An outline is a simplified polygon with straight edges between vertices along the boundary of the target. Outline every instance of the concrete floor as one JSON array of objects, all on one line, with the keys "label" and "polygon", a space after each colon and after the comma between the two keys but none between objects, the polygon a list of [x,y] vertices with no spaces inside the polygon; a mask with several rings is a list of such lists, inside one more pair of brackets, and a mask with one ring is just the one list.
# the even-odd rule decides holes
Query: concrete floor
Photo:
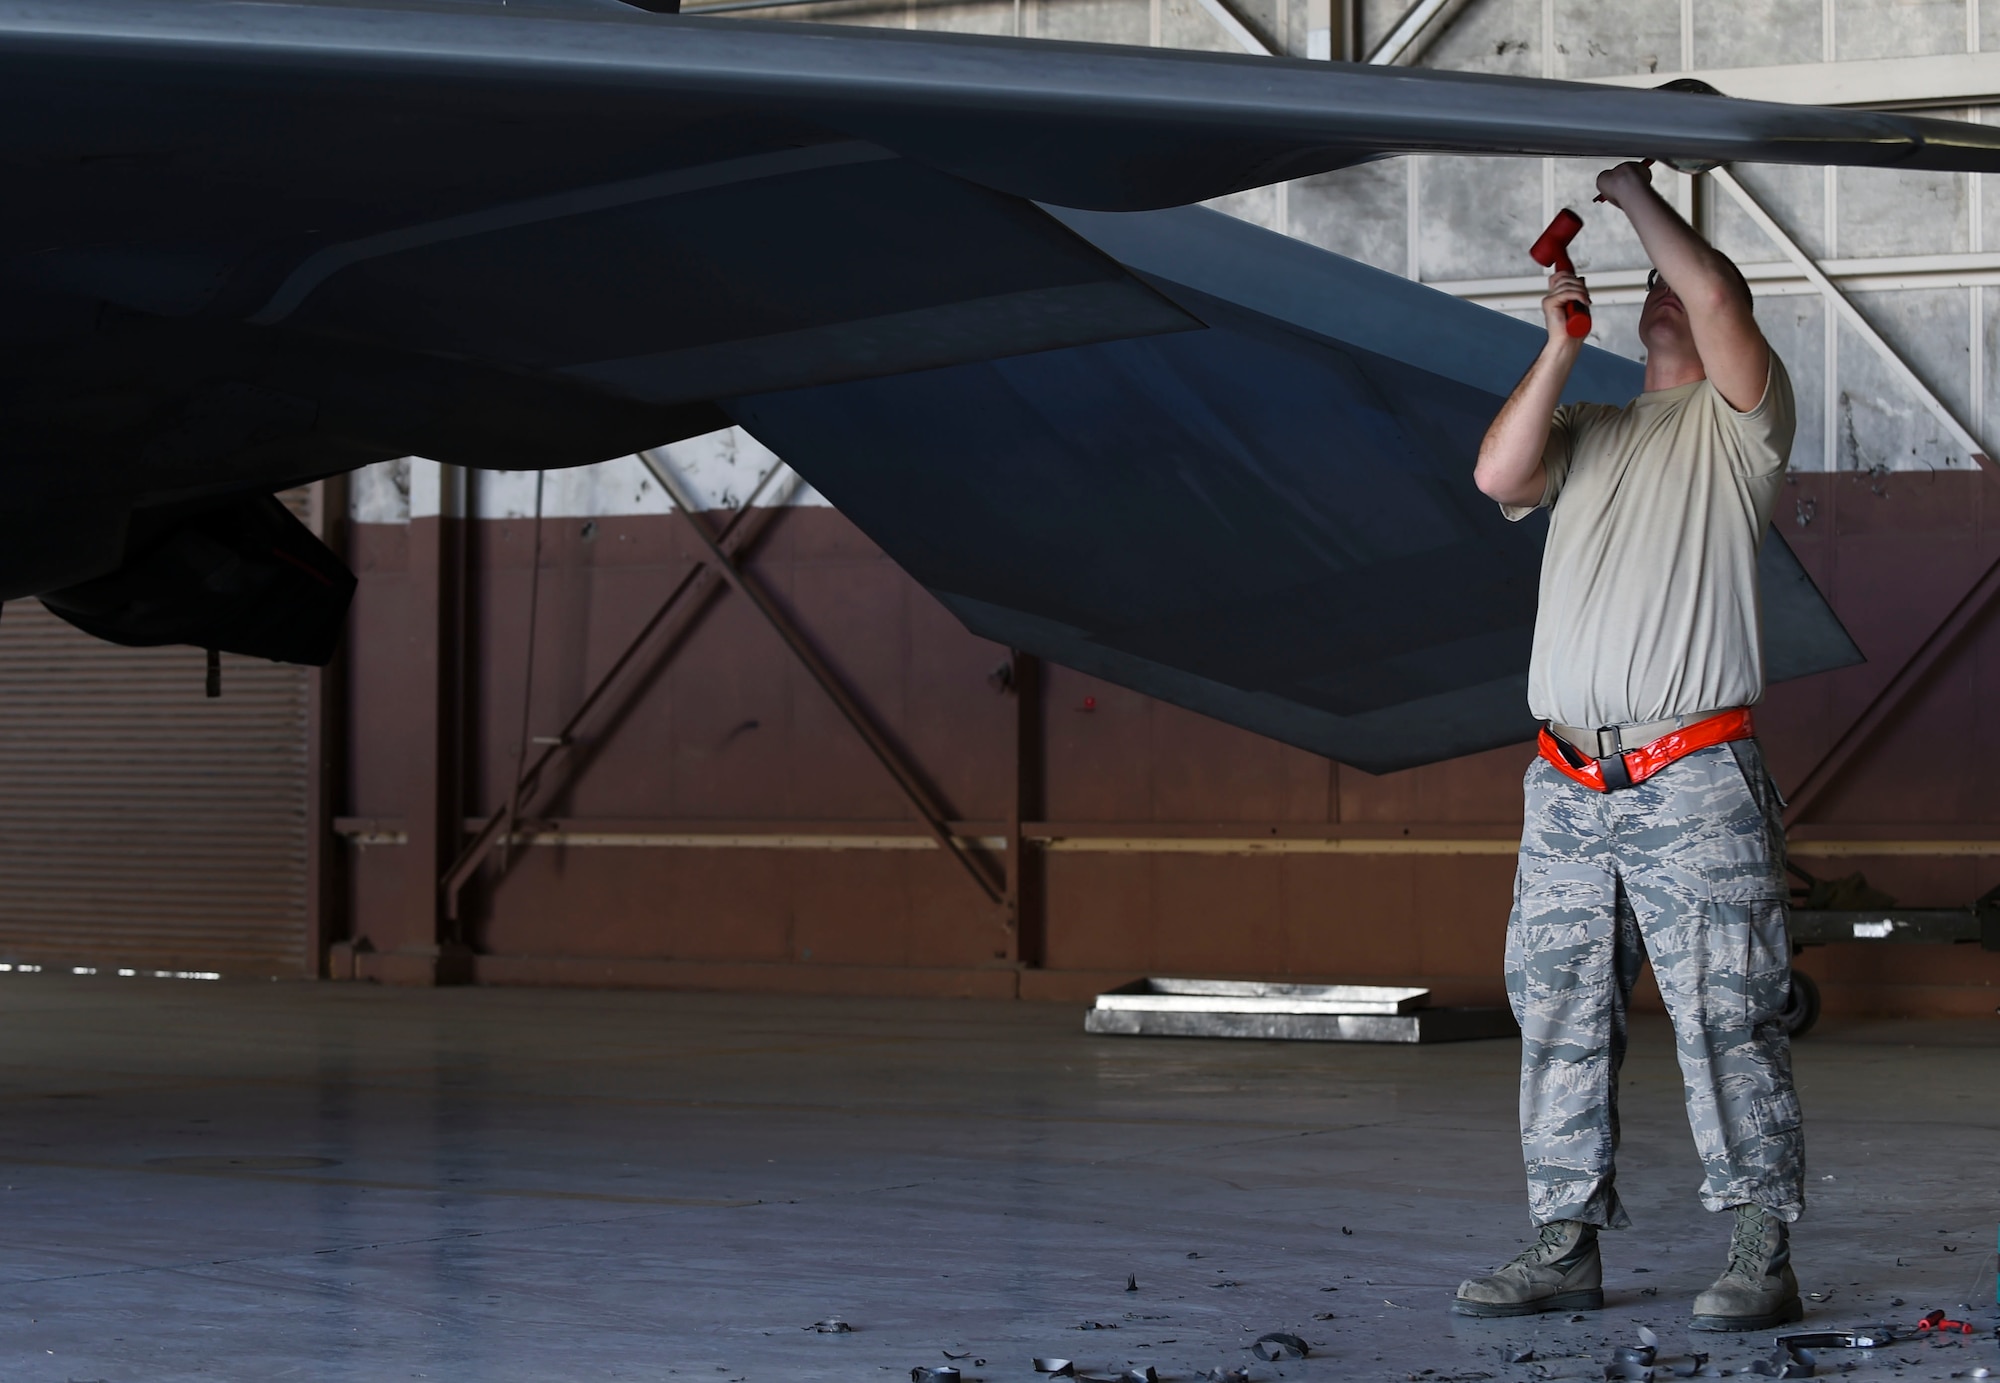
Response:
[{"label": "concrete floor", "polygon": [[[1246,1348],[1264,1330],[1290,1329],[1316,1345],[1310,1361],[1253,1367],[1252,1378],[1598,1379],[1607,1349],[1647,1323],[1682,1357],[1689,1298],[1719,1270],[1729,1227],[1694,1204],[1694,1163],[1664,1027],[1641,1022],[1628,1072],[1624,1190],[1639,1228],[1607,1240],[1608,1309],[1583,1321],[1469,1322],[1446,1313],[1459,1277],[1511,1255],[1527,1235],[1513,1126],[1513,1043],[1399,1049],[1085,1037],[1075,1007],[531,991],[446,991],[1,976],[0,1377],[7,1380],[386,1379],[893,1380],[964,1350],[968,1377],[1026,1381],[1034,1353],[1097,1366],[1154,1363],[1163,1379],[1256,1362]],[[1979,1336],[1894,1347],[1859,1361],[1861,1373],[1938,1379],[2000,1364],[1993,1337],[1994,1233],[2000,1214],[2000,1020],[1972,1025],[1832,1025],[1798,1045],[1815,1202],[1795,1241],[1813,1323],[1831,1327],[1946,1308],[1978,1322]],[[1768,1347],[1768,1336],[1694,1340],[1738,1371]],[[829,1314],[853,1323],[850,1335],[803,1329]]]}]

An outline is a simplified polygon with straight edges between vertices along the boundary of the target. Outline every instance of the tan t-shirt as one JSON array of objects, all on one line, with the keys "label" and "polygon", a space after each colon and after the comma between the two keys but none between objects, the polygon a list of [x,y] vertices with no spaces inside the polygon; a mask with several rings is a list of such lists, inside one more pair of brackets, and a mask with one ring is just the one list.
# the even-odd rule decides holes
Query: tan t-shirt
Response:
[{"label": "tan t-shirt", "polygon": [[1625,407],[1572,403],[1557,410],[1543,459],[1549,479],[1540,507],[1502,507],[1512,520],[1543,506],[1551,509],[1529,678],[1529,706],[1536,718],[1584,728],[1636,724],[1757,702],[1764,690],[1757,556],[1783,477],[1795,428],[1794,398],[1786,369],[1773,351],[1765,396],[1751,412],[1737,413],[1707,380],[1639,396]]}]

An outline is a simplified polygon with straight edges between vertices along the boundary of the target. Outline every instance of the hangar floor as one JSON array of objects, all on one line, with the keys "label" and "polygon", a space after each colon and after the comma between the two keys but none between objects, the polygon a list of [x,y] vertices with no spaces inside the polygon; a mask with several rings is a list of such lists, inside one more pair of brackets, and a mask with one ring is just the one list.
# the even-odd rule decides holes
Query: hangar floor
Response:
[{"label": "hangar floor", "polygon": [[[1509,1255],[1526,1233],[1513,1131],[1513,1045],[1502,1041],[1416,1049],[1087,1038],[1072,1006],[809,1000],[654,994],[181,983],[0,976],[4,1124],[0,1376],[10,1379],[844,1380],[891,1379],[964,1350],[967,1377],[1031,1380],[1030,1355],[1062,1355],[1087,1366],[1154,1364],[1164,1379],[1253,1364],[1252,1378],[1599,1379],[1606,1351],[1646,1322],[1684,1359],[1687,1302],[1721,1264],[1728,1227],[1693,1203],[1694,1168],[1664,1026],[1641,1021],[1628,1069],[1624,1187],[1640,1228],[1607,1241],[1608,1308],[1587,1319],[1478,1324],[1446,1314],[1448,1292],[1465,1272]],[[1798,1046],[1816,1202],[1796,1241],[1814,1325],[1968,1312],[1981,1334],[1881,1350],[1860,1373],[1942,1378],[2000,1364],[1993,1339],[1994,1227],[2000,1212],[2000,1023],[1830,1025]],[[1258,1366],[1246,1346],[1267,1330],[1292,1330],[1316,1344],[1310,1361]],[[1719,1366],[1742,1371],[1769,1345],[1763,1337],[1694,1337]],[[852,1334],[803,1328],[837,1314]]]}]

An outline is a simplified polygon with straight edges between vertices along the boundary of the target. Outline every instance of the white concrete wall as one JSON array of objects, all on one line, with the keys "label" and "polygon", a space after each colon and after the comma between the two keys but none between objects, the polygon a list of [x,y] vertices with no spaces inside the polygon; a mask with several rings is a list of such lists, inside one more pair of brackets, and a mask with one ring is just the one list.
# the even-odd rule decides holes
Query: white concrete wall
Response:
[{"label": "white concrete wall", "polygon": [[[2000,0],[1458,0],[1418,42],[1415,65],[1575,80],[1706,71],[1727,91],[1726,69],[2000,51]],[[1854,295],[1863,312],[1976,436],[1993,446],[2000,429],[2000,241],[2000,178],[1858,169],[1828,170],[1742,165],[1738,176],[1807,251],[1875,285]],[[1537,271],[1524,251],[1559,206],[1576,206],[1589,224],[1573,250],[1586,275],[1644,269],[1639,243],[1614,210],[1590,205],[1597,164],[1570,160],[1423,157],[1385,161],[1225,198],[1221,208],[1323,247],[1536,321]],[[1920,470],[1969,466],[1938,422],[1801,279],[1758,284],[1759,319],[1793,375],[1800,415],[1792,462],[1799,470]],[[1238,52],[1244,49],[1198,0],[841,0],[758,16]],[[565,516],[664,512],[670,507],[634,457],[546,475],[544,513]],[[733,428],[668,449],[707,507],[732,507],[773,457]],[[354,488],[354,516],[377,523],[439,512],[437,467],[401,460],[359,473]],[[1789,273],[1776,246],[1725,196],[1705,197],[1700,219],[1717,244],[1751,272]],[[1252,33],[1275,52],[1305,56],[1307,0],[1225,0]],[[533,513],[535,474],[486,472],[472,479],[471,508],[487,518]],[[1638,359],[1636,291],[1600,291],[1595,343]],[[1396,26],[1410,0],[1359,0],[1364,53]],[[1666,173],[1679,206],[1695,210],[1691,179]],[[794,503],[826,502],[804,486]],[[1935,113],[1979,119],[1979,109]]]},{"label": "white concrete wall", "polygon": [[[2000,51],[2000,0],[1470,0],[1422,53],[1419,65],[1572,79],[1703,70],[1726,92],[1728,68]],[[2000,338],[2000,261],[1988,253],[1986,226],[2000,227],[2000,179],[1970,175],[1742,166],[1740,180],[1807,251],[1853,273],[1903,279],[1905,285],[1853,294],[1862,311],[1990,452],[2000,425],[2000,383],[1990,365]],[[1476,299],[1505,300],[1480,281],[1530,277],[1525,247],[1560,206],[1574,206],[1589,224],[1573,249],[1584,273],[1645,267],[1636,239],[1614,210],[1590,206],[1595,165],[1559,160],[1416,158],[1304,180],[1289,190],[1289,233]],[[1794,378],[1801,415],[1792,464],[1803,470],[1967,468],[1972,464],[1912,392],[1894,380],[1877,353],[1786,268],[1787,282],[1758,286],[1759,318]],[[1706,195],[1702,226],[1739,264],[1780,270],[1784,254],[1727,196]],[[1637,359],[1636,303],[1601,305],[1594,343]],[[1398,1],[1367,5],[1369,30],[1380,33],[1404,7]],[[1913,274],[1896,262],[1918,256],[1954,259]],[[1691,180],[1670,174],[1680,206],[1691,209]],[[1944,110],[1933,114],[1979,120],[1981,110]]]},{"label": "white concrete wall", "polygon": [[[1419,39],[1416,66],[1581,80],[1640,75],[1661,81],[1692,71],[2000,52],[2000,0],[1459,0]],[[1743,166],[1738,174],[1797,241],[1850,271],[1915,282],[1856,295],[1866,315],[1990,451],[2000,436],[2000,372],[1990,367],[2000,343],[2000,179],[1965,175]],[[1589,205],[1598,164],[1578,161],[1427,157],[1384,161],[1222,200],[1222,209],[1345,255],[1538,320],[1539,312],[1520,302],[1537,273],[1524,250],[1562,205],[1577,207],[1589,226],[1574,248],[1585,274],[1646,267],[1637,239],[1614,210]],[[1793,375],[1801,413],[1793,464],[1803,470],[1925,469],[1971,465],[1911,392],[1891,379],[1872,347],[1833,319],[1810,288],[1787,271],[1785,281],[1758,287],[1760,319]],[[903,3],[829,5],[779,12],[818,19],[1241,51],[1196,0],[1022,0],[980,5]],[[1781,268],[1785,257],[1726,197],[1707,197],[1702,225],[1741,265]],[[1228,0],[1231,7],[1275,52],[1305,56],[1305,0]],[[1638,359],[1636,292],[1626,291],[1599,305],[1595,344]],[[1363,52],[1371,51],[1400,21],[1411,0],[1359,0]],[[1690,178],[1665,174],[1682,209],[1695,210]],[[1910,256],[1956,260],[1907,273]],[[1943,117],[1982,119],[1983,111],[1945,110]]]},{"label": "white concrete wall", "polygon": [[[541,512],[546,517],[579,517],[670,513],[674,506],[637,457],[628,456],[600,464],[541,473],[496,471],[459,472],[452,479],[467,488],[448,508],[480,518],[532,517],[535,513],[538,476],[542,487]],[[740,428],[731,428],[662,447],[668,466],[704,509],[736,509],[770,476],[756,499],[766,504],[774,494],[787,493],[787,504],[826,508],[827,502],[810,486],[774,469],[781,464],[776,456]],[[364,468],[353,475],[350,510],[356,522],[403,523],[414,517],[434,517],[446,509],[443,485],[450,472],[434,462],[413,456]]]}]

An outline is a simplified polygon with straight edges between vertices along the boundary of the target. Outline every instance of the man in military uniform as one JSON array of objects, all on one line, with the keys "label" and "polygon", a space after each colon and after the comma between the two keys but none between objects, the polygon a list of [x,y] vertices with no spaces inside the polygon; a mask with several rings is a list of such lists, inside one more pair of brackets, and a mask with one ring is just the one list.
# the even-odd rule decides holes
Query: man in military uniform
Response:
[{"label": "man in military uniform", "polygon": [[1598,1231],[1630,1224],[1615,1188],[1616,1098],[1630,990],[1648,956],[1672,1023],[1707,1207],[1736,1217],[1726,1272],[1693,1303],[1696,1329],[1757,1331],[1802,1315],[1787,1234],[1803,1207],[1803,1140],[1781,1015],[1790,986],[1780,803],[1753,737],[1749,709],[1764,693],[1756,554],[1783,478],[1794,429],[1793,395],[1785,369],[1758,329],[1743,277],[1657,194],[1646,166],[1626,162],[1599,175],[1598,191],[1629,218],[1655,267],[1639,326],[1646,354],[1645,392],[1626,405],[1556,405],[1582,343],[1566,333],[1565,303],[1589,301],[1582,279],[1557,272],[1543,303],[1549,341],[1485,435],[1474,479],[1515,520],[1541,507],[1550,511],[1529,684],[1530,709],[1545,726],[1525,781],[1526,819],[1506,948],[1508,991],[1523,1033],[1521,1125],[1536,1243],[1496,1272],[1461,1284],[1453,1309],[1480,1317],[1602,1306]]}]

